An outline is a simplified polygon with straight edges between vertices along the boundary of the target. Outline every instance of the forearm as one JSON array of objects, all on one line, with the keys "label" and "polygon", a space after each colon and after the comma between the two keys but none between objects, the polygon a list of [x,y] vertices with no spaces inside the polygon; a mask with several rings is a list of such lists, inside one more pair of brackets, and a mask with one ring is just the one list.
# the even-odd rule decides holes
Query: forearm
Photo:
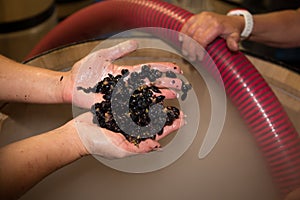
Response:
[{"label": "forearm", "polygon": [[249,40],[266,44],[266,45],[285,48],[286,47],[295,47],[300,46],[300,9],[296,10],[288,10],[256,15],[253,16],[254,21],[254,25],[252,33]]},{"label": "forearm", "polygon": [[30,103],[63,103],[64,100],[62,94],[64,83],[65,76],[67,72],[59,72],[41,68],[28,66],[11,60],[4,57],[0,55],[0,88],[1,92],[0,95],[0,100],[5,101],[32,102]]},{"label": "forearm", "polygon": [[0,199],[14,199],[20,196],[50,173],[74,161],[87,154],[87,152],[80,140],[72,121],[62,127],[49,132],[26,139],[6,146],[0,149],[0,194]]}]

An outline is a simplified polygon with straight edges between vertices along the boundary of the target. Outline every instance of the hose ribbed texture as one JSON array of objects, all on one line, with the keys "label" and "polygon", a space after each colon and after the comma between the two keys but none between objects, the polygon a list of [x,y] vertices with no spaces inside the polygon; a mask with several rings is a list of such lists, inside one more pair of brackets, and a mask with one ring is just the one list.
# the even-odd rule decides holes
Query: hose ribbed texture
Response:
[{"label": "hose ribbed texture", "polygon": [[[241,52],[234,53],[228,50],[226,43],[223,39],[218,38],[206,48],[207,51],[215,63],[220,73],[224,83],[227,94],[238,109],[241,115],[244,119],[257,143],[270,169],[271,174],[280,191],[283,196],[300,186],[300,143],[299,136],[280,103],[272,91],[256,69]],[[72,15],[60,24],[41,41],[31,53],[29,57],[54,47],[99,35],[102,28],[111,27],[109,31],[118,31],[140,27],[161,27],[170,29],[180,31],[184,24],[193,14],[180,8],[165,2],[154,0],[112,0],[98,3],[84,9]],[[175,43],[179,43],[176,35],[172,35],[170,40]]]}]

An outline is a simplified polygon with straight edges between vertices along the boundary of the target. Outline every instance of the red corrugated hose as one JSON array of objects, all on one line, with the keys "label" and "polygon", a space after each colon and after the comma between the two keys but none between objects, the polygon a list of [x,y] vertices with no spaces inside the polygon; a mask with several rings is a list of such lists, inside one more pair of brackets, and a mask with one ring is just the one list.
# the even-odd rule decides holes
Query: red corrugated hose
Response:
[{"label": "red corrugated hose", "polygon": [[[270,169],[271,174],[283,197],[300,186],[300,144],[299,136],[280,103],[268,85],[256,69],[246,57],[240,52],[234,53],[228,50],[226,43],[223,39],[218,38],[206,48],[206,49],[218,68],[224,83],[227,94],[238,109],[241,115],[244,119],[256,141]],[[168,3],[156,0],[112,0],[96,3],[75,13],[59,24],[40,41],[27,57],[28,58],[55,47],[94,37],[100,34],[109,32],[126,30],[141,27],[159,27],[171,29],[179,32],[184,24],[193,14],[183,9]]]}]

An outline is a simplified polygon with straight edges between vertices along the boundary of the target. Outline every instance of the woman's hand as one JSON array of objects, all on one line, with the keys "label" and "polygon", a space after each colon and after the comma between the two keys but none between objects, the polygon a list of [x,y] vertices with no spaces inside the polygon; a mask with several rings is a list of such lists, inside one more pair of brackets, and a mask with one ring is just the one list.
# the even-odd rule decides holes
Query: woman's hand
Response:
[{"label": "woman's hand", "polygon": [[[132,66],[119,66],[112,63],[115,60],[127,54],[136,50],[138,45],[136,41],[131,40],[124,42],[110,48],[98,50],[85,57],[76,63],[74,65],[72,69],[69,73],[66,78],[67,80],[63,91],[65,102],[71,102],[80,107],[86,108],[90,108],[94,103],[102,101],[102,95],[93,93],[87,93],[82,90],[77,89],[79,88],[92,88],[100,81],[109,74],[115,75],[120,74],[122,69],[127,69],[131,72],[140,70],[143,64],[136,65]],[[153,69],[157,69],[162,72],[171,71],[175,73],[181,73],[181,69],[173,63],[162,62],[160,63],[146,63]],[[180,89],[181,85],[181,81],[178,79],[162,78],[155,81],[156,86],[161,86]],[[175,93],[169,90],[162,90],[163,95],[166,95],[167,98],[173,98],[177,95]]]}]

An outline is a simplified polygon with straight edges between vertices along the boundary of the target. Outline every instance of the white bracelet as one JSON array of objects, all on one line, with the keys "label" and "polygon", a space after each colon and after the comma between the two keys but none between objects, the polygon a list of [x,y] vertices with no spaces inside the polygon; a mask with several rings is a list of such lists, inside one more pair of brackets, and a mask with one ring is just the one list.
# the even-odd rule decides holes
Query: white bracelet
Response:
[{"label": "white bracelet", "polygon": [[232,10],[227,13],[228,16],[235,16],[239,15],[244,17],[245,22],[245,26],[241,34],[241,37],[244,38],[248,38],[252,32],[253,28],[253,18],[251,14],[251,13],[246,10],[240,9],[234,9],[236,10]]}]

